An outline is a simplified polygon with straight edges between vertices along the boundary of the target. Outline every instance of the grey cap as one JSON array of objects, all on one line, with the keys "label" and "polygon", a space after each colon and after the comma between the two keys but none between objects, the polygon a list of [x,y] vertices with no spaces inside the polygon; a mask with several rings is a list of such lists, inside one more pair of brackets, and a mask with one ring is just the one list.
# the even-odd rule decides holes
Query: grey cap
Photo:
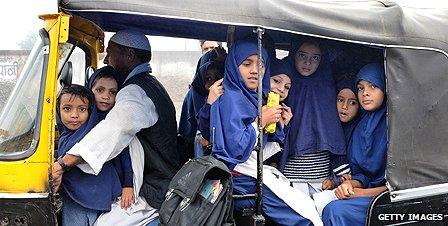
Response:
[{"label": "grey cap", "polygon": [[111,41],[120,45],[133,48],[142,50],[151,51],[151,47],[149,41],[145,35],[145,34],[135,30],[120,30],[113,35],[110,40]]}]

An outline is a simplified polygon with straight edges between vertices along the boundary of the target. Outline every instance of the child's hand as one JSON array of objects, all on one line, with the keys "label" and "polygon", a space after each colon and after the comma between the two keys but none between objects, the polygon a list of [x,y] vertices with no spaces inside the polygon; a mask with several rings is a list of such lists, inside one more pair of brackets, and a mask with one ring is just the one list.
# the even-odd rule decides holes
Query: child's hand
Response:
[{"label": "child's hand", "polygon": [[266,125],[279,122],[281,118],[282,108],[281,104],[276,106],[270,107],[269,108],[265,106],[262,107],[262,127],[265,127]]},{"label": "child's hand", "polygon": [[340,176],[340,179],[341,183],[348,180],[351,180],[352,178],[350,173],[346,173],[348,174],[344,174]]},{"label": "child's hand", "polygon": [[57,162],[54,162],[52,169],[53,189],[53,192],[57,192],[59,190],[62,180],[63,173],[64,173],[60,164],[56,161]]},{"label": "child's hand", "polygon": [[286,125],[288,125],[293,115],[292,112],[291,108],[289,107],[283,103],[282,104],[282,108],[281,119],[280,121],[283,127]]},{"label": "child's hand", "polygon": [[203,147],[207,146],[211,143],[201,135],[199,139],[200,143]]},{"label": "child's hand", "polygon": [[354,189],[350,181],[348,180],[346,181],[344,181],[341,185],[337,187],[335,191],[335,195],[336,195],[338,199],[347,199],[351,197],[355,194],[354,191]]},{"label": "child's hand", "polygon": [[331,180],[333,179],[328,178],[326,179],[322,182],[322,189],[325,190],[330,190],[336,188],[336,184],[335,181]]},{"label": "child's hand", "polygon": [[219,96],[223,94],[224,90],[222,85],[223,79],[223,78],[218,80],[211,86],[210,86],[209,90],[209,94],[207,99],[207,103],[211,105],[212,104],[219,98]]},{"label": "child's hand", "polygon": [[121,208],[126,210],[129,207],[134,203],[134,195],[133,188],[131,187],[124,187],[122,191],[121,202]]}]

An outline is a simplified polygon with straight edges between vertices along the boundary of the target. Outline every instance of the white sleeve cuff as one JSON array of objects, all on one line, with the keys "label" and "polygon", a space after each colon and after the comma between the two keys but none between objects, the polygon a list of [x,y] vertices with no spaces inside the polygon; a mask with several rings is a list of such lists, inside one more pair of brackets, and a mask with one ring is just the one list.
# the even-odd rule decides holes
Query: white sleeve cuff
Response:
[{"label": "white sleeve cuff", "polygon": [[69,154],[81,157],[86,163],[81,163],[76,166],[81,169],[83,172],[91,174],[98,175],[102,168],[102,164],[98,163],[98,157],[94,155],[96,153],[89,151],[79,151],[82,150],[87,150],[87,147],[83,146],[81,143],[77,143],[66,153]]}]

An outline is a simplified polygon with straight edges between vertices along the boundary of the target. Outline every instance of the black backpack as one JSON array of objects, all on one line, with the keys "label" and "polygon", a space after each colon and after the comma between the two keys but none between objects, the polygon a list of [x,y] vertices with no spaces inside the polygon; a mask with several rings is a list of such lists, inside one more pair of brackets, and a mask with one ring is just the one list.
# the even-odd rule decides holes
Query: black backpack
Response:
[{"label": "black backpack", "polygon": [[186,163],[173,178],[169,186],[165,201],[163,202],[159,212],[159,218],[162,226],[200,226],[204,225],[217,226],[229,226],[234,225],[233,214],[233,200],[232,196],[233,184],[231,174],[226,165],[211,156],[204,156],[200,158],[191,160]]}]

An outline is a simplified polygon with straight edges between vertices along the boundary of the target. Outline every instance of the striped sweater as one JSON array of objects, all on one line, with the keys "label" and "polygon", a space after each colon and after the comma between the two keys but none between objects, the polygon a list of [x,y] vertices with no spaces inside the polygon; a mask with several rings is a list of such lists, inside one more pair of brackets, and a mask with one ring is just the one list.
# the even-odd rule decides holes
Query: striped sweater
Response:
[{"label": "striped sweater", "polygon": [[336,156],[327,151],[321,151],[323,152],[308,153],[297,157],[293,157],[289,159],[286,163],[284,170],[284,175],[293,182],[320,182],[329,177],[333,175],[339,176],[350,171],[349,166],[346,162],[345,157]]}]

